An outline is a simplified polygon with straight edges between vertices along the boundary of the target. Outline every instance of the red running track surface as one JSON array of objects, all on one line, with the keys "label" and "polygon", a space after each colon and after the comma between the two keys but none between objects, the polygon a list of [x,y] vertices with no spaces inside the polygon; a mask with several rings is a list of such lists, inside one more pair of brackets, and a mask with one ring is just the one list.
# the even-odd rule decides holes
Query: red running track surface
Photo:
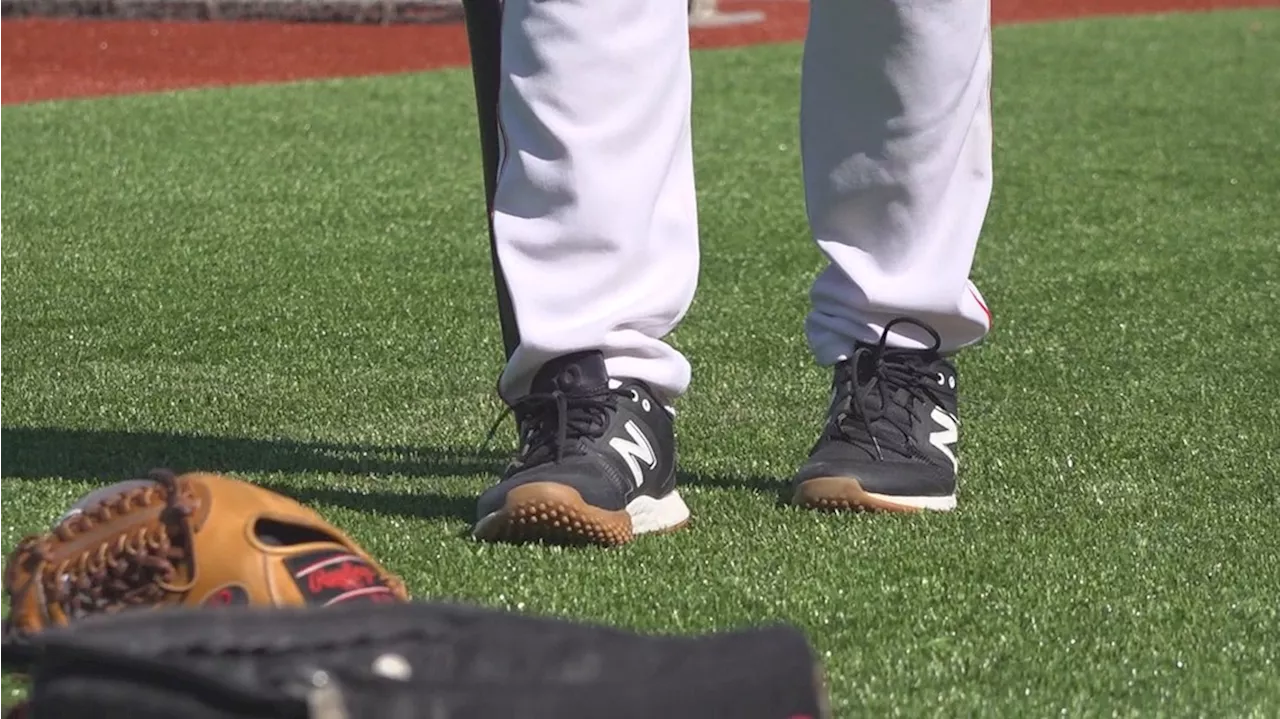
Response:
[{"label": "red running track surface", "polygon": [[[464,65],[469,61],[465,33],[461,23],[382,26],[269,22],[177,22],[32,19],[11,19],[1,23],[3,65],[0,99],[5,104],[64,98],[161,91],[180,88],[384,74]],[[1062,19],[1088,15],[1210,10],[1225,8],[1275,6],[1278,0],[993,0],[994,19],[1001,23]],[[724,0],[727,10],[756,9],[766,12],[766,20],[759,24],[694,30],[693,45],[700,48],[794,41],[804,37],[808,3],[796,0]]]}]

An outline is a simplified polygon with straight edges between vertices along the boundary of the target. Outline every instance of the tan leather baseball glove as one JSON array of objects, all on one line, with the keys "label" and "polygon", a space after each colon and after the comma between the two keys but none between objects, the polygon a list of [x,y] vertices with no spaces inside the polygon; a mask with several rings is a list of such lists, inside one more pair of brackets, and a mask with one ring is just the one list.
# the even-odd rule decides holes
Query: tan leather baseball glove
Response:
[{"label": "tan leather baseball glove", "polygon": [[10,608],[4,629],[5,638],[16,638],[91,615],[135,608],[186,605],[324,606],[355,601],[400,602],[409,600],[404,585],[344,533],[298,502],[254,484],[214,473],[175,474],[160,469],[144,479],[121,482],[89,493],[67,512],[48,533],[26,537],[8,557],[3,581]]}]

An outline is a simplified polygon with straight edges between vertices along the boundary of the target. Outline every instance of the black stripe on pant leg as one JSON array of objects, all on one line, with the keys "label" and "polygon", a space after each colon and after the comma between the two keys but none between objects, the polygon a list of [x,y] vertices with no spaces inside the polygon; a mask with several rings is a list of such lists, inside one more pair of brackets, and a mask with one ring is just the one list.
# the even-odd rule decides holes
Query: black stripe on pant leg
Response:
[{"label": "black stripe on pant leg", "polygon": [[500,163],[498,102],[501,73],[502,0],[463,0],[464,11],[471,57],[484,170],[484,183],[491,255],[500,321],[506,356],[509,360],[519,343],[519,334],[508,285],[499,262],[493,221],[495,192]]}]

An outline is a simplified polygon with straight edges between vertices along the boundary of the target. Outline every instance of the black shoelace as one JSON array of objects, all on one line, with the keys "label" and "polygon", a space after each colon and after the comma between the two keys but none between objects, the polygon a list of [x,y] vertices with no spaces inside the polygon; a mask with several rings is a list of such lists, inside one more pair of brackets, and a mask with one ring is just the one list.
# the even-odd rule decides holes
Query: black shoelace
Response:
[{"label": "black shoelace", "polygon": [[[855,443],[869,442],[874,447],[878,461],[884,459],[881,441],[903,454],[907,454],[913,418],[913,403],[933,401],[926,389],[932,377],[926,356],[937,352],[941,345],[941,339],[937,332],[927,325],[908,318],[899,318],[887,323],[876,346],[859,346],[848,361],[846,375],[838,377],[837,382],[845,386],[838,387],[848,404],[842,408],[836,422],[836,430],[842,438]],[[889,348],[887,344],[890,328],[901,323],[909,323],[925,329],[934,341],[933,346],[924,351]],[[872,425],[883,421],[896,429],[897,433],[875,433]],[[892,403],[905,410],[899,417],[887,410]],[[871,397],[876,397],[880,402],[872,404]]]},{"label": "black shoelace", "polygon": [[612,412],[616,407],[616,392],[610,391],[579,395],[556,390],[551,392],[528,394],[502,412],[489,431],[486,445],[491,441],[497,430],[508,416],[514,414],[520,431],[520,460],[527,465],[541,464],[550,461],[560,462],[581,438],[598,439],[607,430]]}]

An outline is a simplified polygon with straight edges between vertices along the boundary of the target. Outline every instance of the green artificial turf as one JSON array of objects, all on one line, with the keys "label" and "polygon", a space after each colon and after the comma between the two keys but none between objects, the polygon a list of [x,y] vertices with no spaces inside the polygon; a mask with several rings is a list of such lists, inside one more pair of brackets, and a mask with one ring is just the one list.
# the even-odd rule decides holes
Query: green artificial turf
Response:
[{"label": "green artificial turf", "polygon": [[477,451],[500,407],[492,393],[501,355],[484,225],[470,75],[466,71],[4,107],[8,194],[3,196],[3,549],[45,524],[88,487],[162,465],[228,470],[308,500],[406,578],[416,595],[597,620],[645,630],[695,632],[786,620],[804,627],[826,663],[840,716],[1274,716],[1280,709],[1280,241],[1280,11],[1252,11],[998,28],[996,35],[997,190],[975,274],[997,317],[990,343],[962,356],[963,496],[956,514],[915,518],[817,515],[776,507],[778,489],[815,438],[829,378],[811,365],[800,333],[808,284],[821,262],[806,236],[796,137],[798,46],[697,53],[696,133],[704,249],[701,293],[674,341],[691,356],[696,378],[678,419],[687,498],[697,517],[690,530],[611,551],[480,545],[460,536],[513,434],[508,425],[490,451]]}]

